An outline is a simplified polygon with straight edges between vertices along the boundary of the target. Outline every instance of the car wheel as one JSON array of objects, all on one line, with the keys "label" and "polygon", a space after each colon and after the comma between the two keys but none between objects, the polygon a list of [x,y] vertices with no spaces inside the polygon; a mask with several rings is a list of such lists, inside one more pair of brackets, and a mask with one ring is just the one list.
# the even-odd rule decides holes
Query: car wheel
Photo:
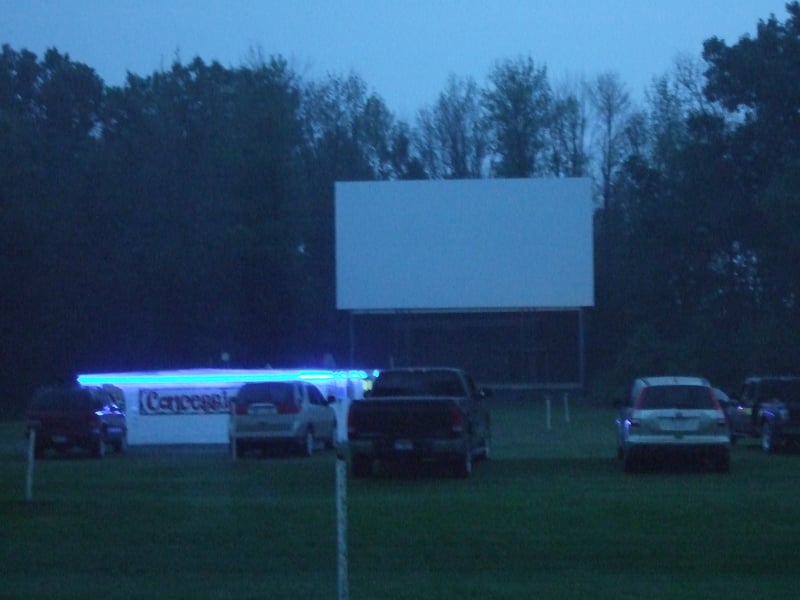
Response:
[{"label": "car wheel", "polygon": [[467,478],[471,477],[473,465],[471,449],[469,447],[464,451],[463,455],[456,458],[454,468],[455,466],[455,475],[460,478]]},{"label": "car wheel", "polygon": [[113,447],[116,453],[123,453],[127,452],[128,447],[127,436],[127,432],[125,431],[120,438],[120,439],[113,443]]},{"label": "car wheel", "polygon": [[107,445],[103,436],[101,435],[96,441],[93,449],[93,453],[95,457],[101,459],[105,457],[107,452]]},{"label": "car wheel", "polygon": [[371,474],[372,466],[372,460],[370,456],[354,455],[351,459],[351,473],[354,478],[363,478],[367,477]]},{"label": "car wheel", "polygon": [[308,429],[303,440],[301,449],[302,455],[306,457],[310,457],[313,455],[315,446],[315,441],[312,430]]},{"label": "car wheel", "polygon": [[764,452],[771,454],[776,452],[777,448],[777,440],[771,424],[767,420],[762,424],[761,433],[761,445]]},{"label": "car wheel", "polygon": [[480,457],[481,461],[489,461],[491,454],[491,441],[488,437],[483,440],[482,449]]},{"label": "car wheel", "polygon": [[235,446],[231,451],[235,451],[236,458],[241,458],[244,456],[247,449],[246,444],[240,441],[233,440],[231,443]]}]

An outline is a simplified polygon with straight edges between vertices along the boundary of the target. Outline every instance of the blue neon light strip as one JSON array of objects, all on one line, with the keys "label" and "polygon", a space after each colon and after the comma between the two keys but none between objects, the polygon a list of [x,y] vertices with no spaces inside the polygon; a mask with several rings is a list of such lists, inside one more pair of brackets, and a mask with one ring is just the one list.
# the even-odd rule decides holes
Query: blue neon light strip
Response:
[{"label": "blue neon light strip", "polygon": [[304,380],[320,382],[354,379],[362,380],[367,378],[366,372],[358,370],[342,371],[310,370],[306,369],[292,370],[235,370],[213,369],[198,369],[194,370],[151,372],[113,373],[81,374],[76,379],[82,385],[102,385],[107,384],[119,386],[167,385],[206,384],[227,384],[270,381],[279,381]]}]

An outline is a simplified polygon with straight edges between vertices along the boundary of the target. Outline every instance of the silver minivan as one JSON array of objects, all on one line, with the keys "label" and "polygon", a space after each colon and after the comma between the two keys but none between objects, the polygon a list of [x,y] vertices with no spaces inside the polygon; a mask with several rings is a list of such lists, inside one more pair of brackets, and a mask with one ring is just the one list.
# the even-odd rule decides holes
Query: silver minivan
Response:
[{"label": "silver minivan", "polygon": [[701,377],[674,376],[641,377],[634,381],[630,394],[624,402],[616,422],[617,436],[617,453],[627,473],[648,462],[660,463],[671,456],[678,456],[711,464],[717,471],[726,472],[730,470],[730,434],[728,422],[709,382]]},{"label": "silver minivan", "polygon": [[311,456],[319,446],[332,447],[335,441],[336,429],[336,417],[332,406],[333,398],[325,398],[317,387],[307,381],[271,381],[244,384],[240,389],[236,397],[231,403],[229,434],[232,455],[238,457],[252,449],[263,449],[280,444],[292,446],[305,456]]}]

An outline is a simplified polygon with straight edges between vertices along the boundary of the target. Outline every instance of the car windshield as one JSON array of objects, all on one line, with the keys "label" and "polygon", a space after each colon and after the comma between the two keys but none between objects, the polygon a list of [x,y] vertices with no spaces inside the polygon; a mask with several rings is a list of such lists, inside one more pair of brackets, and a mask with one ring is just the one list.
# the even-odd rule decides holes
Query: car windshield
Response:
[{"label": "car windshield", "polygon": [[250,404],[257,403],[265,403],[272,404],[276,406],[285,406],[295,403],[294,384],[289,382],[265,382],[245,385],[240,390],[237,397],[237,402]]},{"label": "car windshield", "polygon": [[667,408],[690,409],[715,409],[712,395],[707,387],[695,385],[664,385],[662,386],[653,386],[646,389],[639,404],[639,408],[646,409],[663,409]]},{"label": "car windshield", "polygon": [[40,393],[35,397],[32,404],[32,408],[36,410],[57,411],[73,411],[86,409],[90,407],[90,394],[84,390],[66,389],[62,390],[56,389],[51,389]]}]

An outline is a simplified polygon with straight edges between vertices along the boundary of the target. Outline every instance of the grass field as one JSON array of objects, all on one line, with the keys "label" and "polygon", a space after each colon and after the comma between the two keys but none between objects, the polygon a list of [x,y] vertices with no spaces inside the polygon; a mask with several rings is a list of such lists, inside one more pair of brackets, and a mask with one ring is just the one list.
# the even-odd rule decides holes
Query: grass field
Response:
[{"label": "grass field", "polygon": [[[800,595],[800,453],[765,456],[754,442],[734,446],[730,475],[675,468],[624,476],[614,458],[613,409],[573,404],[567,424],[559,404],[547,431],[542,404],[493,400],[493,459],[477,465],[471,480],[443,477],[434,470],[413,474],[401,472],[348,483],[349,590],[352,600],[597,598],[786,598]],[[207,598],[334,599],[337,591],[335,484],[335,457],[331,450],[309,459],[281,456],[233,461],[223,451],[174,451],[133,448],[127,456],[112,455],[101,461],[76,455],[37,461],[32,503],[24,502],[25,458],[20,422],[0,424],[0,598]]]}]

